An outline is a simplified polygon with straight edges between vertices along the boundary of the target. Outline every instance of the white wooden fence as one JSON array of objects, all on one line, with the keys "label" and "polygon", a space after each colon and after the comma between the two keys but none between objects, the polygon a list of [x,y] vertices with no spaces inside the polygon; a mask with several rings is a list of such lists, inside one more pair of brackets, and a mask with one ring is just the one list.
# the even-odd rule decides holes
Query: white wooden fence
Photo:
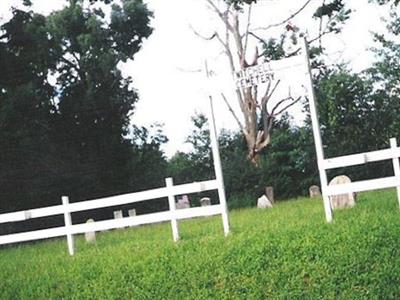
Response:
[{"label": "white wooden fence", "polygon": [[[173,240],[175,241],[179,240],[179,233],[178,220],[202,216],[221,215],[223,219],[227,218],[227,212],[223,205],[219,204],[210,206],[189,208],[176,210],[175,203],[175,195],[196,193],[205,191],[218,189],[219,185],[217,180],[213,180],[173,186],[172,178],[166,178],[166,187],[150,190],[94,200],[70,203],[68,197],[62,197],[62,205],[53,206],[9,213],[0,215],[0,223],[15,222],[44,217],[59,215],[64,215],[65,226],[47,229],[33,231],[0,236],[0,245],[57,237],[62,236],[66,236],[70,255],[74,255],[74,235],[89,232],[100,231],[137,225],[148,224],[166,221],[171,221]],[[154,213],[118,219],[114,219],[90,223],[76,224],[72,224],[71,219],[71,213],[120,205],[161,198],[168,197],[169,207],[168,211]],[[229,225],[223,221],[225,234],[229,233]]]},{"label": "white wooden fence", "polygon": [[[65,226],[28,232],[18,233],[0,236],[0,245],[64,236],[67,237],[68,248],[70,255],[74,255],[74,242],[73,235],[88,232],[92,232],[138,225],[156,223],[170,220],[171,224],[173,238],[176,242],[179,238],[178,220],[202,216],[221,215],[225,237],[228,234],[230,229],[221,161],[219,151],[213,104],[213,97],[210,92],[209,99],[209,114],[211,146],[215,175],[215,180],[204,181],[174,186],[172,178],[166,178],[166,187],[145,191],[111,197],[94,200],[73,203],[69,203],[68,197],[62,197],[62,205],[53,206],[22,211],[0,214],[0,223],[14,222],[57,215],[64,215],[64,220]],[[71,217],[71,213],[120,205],[161,198],[168,196],[169,210],[150,214],[102,221],[85,224],[72,224]],[[195,193],[209,190],[218,190],[219,204],[210,206],[182,209],[176,210],[175,203],[175,196],[178,195]]]},{"label": "white wooden fence", "polygon": [[[321,160],[320,167],[325,171],[331,169],[358,165],[385,160],[392,160],[394,176],[353,182],[345,184],[327,186],[322,186],[323,193],[324,197],[355,192],[369,191],[372,190],[390,188],[396,187],[399,205],[400,207],[400,165],[399,161],[400,153],[400,147],[397,146],[397,142],[395,138],[390,138],[390,148],[381,150],[344,156]],[[327,214],[332,214],[332,209],[330,205]]]},{"label": "white wooden fence", "polygon": [[[319,172],[325,213],[327,222],[331,222],[333,218],[332,208],[329,196],[344,194],[353,192],[357,192],[388,188],[397,187],[397,195],[400,206],[400,168],[399,164],[400,150],[397,146],[396,138],[391,138],[390,143],[391,147],[388,149],[338,157],[325,159],[323,146],[320,129],[315,92],[313,86],[309,57],[308,44],[304,37],[302,45],[302,51],[305,59],[306,73],[307,78],[306,83],[309,96],[310,112],[311,119]],[[369,180],[367,180],[332,186],[328,186],[328,180],[326,170],[363,164],[370,162],[382,161],[390,159],[393,161],[394,176]]]}]

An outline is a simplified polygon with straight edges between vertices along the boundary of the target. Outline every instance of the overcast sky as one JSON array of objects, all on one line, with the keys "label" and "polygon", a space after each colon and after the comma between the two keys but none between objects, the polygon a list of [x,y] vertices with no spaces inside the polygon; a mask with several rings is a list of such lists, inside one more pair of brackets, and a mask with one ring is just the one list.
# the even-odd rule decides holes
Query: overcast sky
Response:
[{"label": "overcast sky", "polygon": [[[147,0],[148,6],[154,13],[152,24],[154,31],[150,38],[144,42],[142,50],[136,54],[133,62],[123,66],[123,72],[133,77],[135,87],[141,96],[132,120],[135,124],[148,126],[156,122],[164,124],[164,131],[170,140],[164,149],[169,157],[177,150],[185,150],[184,139],[192,129],[190,118],[196,112],[207,112],[207,91],[204,72],[198,72],[203,70],[205,58],[218,75],[214,83],[229,96],[230,78],[224,55],[216,42],[203,41],[192,32],[190,25],[204,35],[210,35],[219,23],[207,7],[204,0]],[[371,31],[384,31],[384,25],[380,18],[387,16],[387,10],[369,4],[367,0],[348,1],[354,12],[340,36],[324,41],[332,63],[340,60],[349,61],[356,72],[365,68],[371,63],[372,56],[366,49],[372,45]],[[286,0],[274,1],[259,1],[254,11],[254,22],[253,27],[264,26],[284,19],[297,9],[301,1]],[[226,108],[221,99],[215,99],[216,107],[217,127],[222,128],[237,129],[236,123]],[[66,2],[65,0],[33,0],[34,10],[46,14],[55,9],[61,8]],[[0,0],[0,17],[2,22],[10,17],[10,7],[23,1],[9,0]],[[301,27],[311,25],[311,9],[304,16],[295,20],[295,24]],[[283,76],[295,88],[300,86],[294,69]],[[301,119],[300,105],[291,111],[297,119]],[[315,0],[315,4],[322,2]],[[232,105],[236,104],[232,98]]]}]

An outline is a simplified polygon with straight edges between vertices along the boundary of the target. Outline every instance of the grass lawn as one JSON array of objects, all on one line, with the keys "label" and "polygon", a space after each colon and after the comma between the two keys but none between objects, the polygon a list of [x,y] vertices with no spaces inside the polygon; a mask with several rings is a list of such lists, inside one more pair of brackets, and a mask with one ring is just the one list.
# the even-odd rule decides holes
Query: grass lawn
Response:
[{"label": "grass lawn", "polygon": [[232,232],[227,238],[223,237],[221,218],[205,218],[180,222],[181,240],[176,244],[172,242],[170,224],[145,226],[124,230],[116,230],[98,234],[96,245],[86,245],[82,236],[76,239],[76,256],[70,257],[67,253],[67,247],[65,239],[40,242],[34,245],[22,245],[0,250],[0,299],[229,299],[400,299],[400,213],[394,190],[361,194],[355,208],[336,212],[333,224],[325,223],[322,200],[299,199],[280,203],[270,210],[245,209],[230,212]]}]

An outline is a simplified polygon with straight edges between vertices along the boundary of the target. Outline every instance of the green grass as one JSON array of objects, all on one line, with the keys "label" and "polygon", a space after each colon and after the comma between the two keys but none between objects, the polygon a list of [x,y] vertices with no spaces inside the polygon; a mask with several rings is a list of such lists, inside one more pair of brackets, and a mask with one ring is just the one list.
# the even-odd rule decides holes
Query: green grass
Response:
[{"label": "green grass", "polygon": [[333,224],[325,223],[321,200],[299,199],[278,204],[270,210],[244,209],[230,212],[232,234],[224,239],[220,217],[183,221],[180,227],[182,240],[173,244],[169,223],[114,231],[98,234],[96,245],[86,245],[82,237],[77,238],[75,257],[68,256],[65,239],[20,246],[0,250],[0,299],[236,299],[400,299],[400,214],[394,190],[361,194],[355,208],[336,212]]}]

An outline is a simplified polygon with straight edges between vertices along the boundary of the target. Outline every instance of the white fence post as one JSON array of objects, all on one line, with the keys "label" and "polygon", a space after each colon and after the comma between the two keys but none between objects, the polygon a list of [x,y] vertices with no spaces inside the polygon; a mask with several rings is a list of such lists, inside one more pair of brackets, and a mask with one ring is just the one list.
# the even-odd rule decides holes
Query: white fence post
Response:
[{"label": "white fence post", "polygon": [[[175,212],[176,211],[175,196],[172,191],[171,189],[168,189],[168,195],[169,209],[171,213],[171,225],[173,237],[173,239],[176,243],[179,239],[179,230]],[[167,188],[170,188],[173,186],[173,179],[171,178],[166,178],[165,180]]]},{"label": "white fence post", "polygon": [[[62,196],[62,202],[64,210],[64,217],[65,227],[67,231],[69,230],[72,225],[71,216],[69,209],[69,198],[66,196]],[[66,236],[67,236],[67,240],[69,253],[71,256],[74,255],[74,238],[72,234],[71,233],[67,233]]]},{"label": "white fence post", "polygon": [[[396,187],[397,191],[397,194],[399,205],[400,208],[400,168],[399,157],[394,157],[392,161],[393,161],[394,174],[398,182],[398,186]],[[390,145],[393,151],[397,148],[397,143],[396,138],[391,138],[390,141]]]},{"label": "white fence post", "polygon": [[306,82],[309,95],[309,102],[310,112],[312,123],[313,134],[314,138],[319,172],[325,212],[327,222],[331,222],[333,218],[332,208],[329,197],[326,194],[326,189],[328,185],[327,175],[324,166],[324,153],[321,135],[320,130],[320,126],[317,113],[317,106],[315,94],[313,86],[311,70],[309,59],[308,43],[304,37],[302,48],[306,66],[307,76]]}]

